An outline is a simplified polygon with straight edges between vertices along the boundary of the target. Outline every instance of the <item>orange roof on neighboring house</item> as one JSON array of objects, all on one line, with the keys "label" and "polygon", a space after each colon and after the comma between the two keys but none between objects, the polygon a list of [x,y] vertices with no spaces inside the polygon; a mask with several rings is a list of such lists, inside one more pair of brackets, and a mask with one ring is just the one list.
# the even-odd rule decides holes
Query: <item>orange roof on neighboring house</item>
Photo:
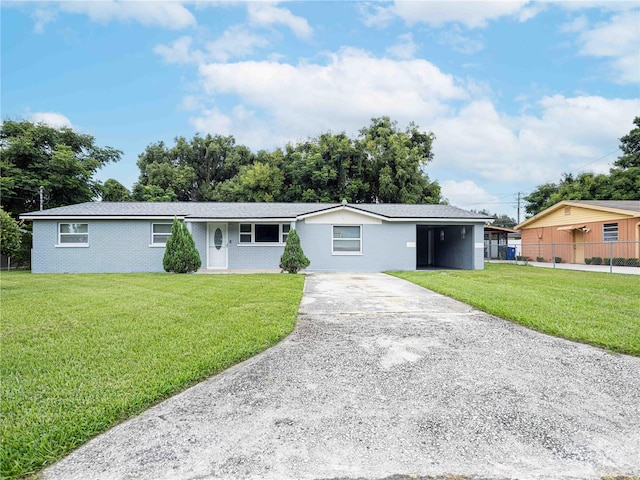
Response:
[{"label": "orange roof on neighboring house", "polygon": [[[514,228],[519,229],[523,229],[546,226],[571,225],[586,221],[598,221],[619,218],[629,218],[640,217],[640,201],[626,200],[563,200],[532,217],[522,222]],[[575,211],[574,215],[563,214],[558,211],[562,209],[567,209],[570,213],[575,207]]]}]

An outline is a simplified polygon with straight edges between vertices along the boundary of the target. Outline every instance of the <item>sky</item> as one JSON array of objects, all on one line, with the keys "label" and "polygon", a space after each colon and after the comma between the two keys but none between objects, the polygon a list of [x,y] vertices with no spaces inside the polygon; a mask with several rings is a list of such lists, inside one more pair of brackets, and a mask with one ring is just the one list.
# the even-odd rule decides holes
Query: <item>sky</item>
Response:
[{"label": "sky", "polygon": [[122,160],[98,171],[97,179],[114,178],[130,189],[138,178],[137,158],[147,145],[161,141],[172,146],[175,136],[193,137],[196,133],[230,135],[254,151],[271,150],[327,132],[344,132],[354,138],[374,117],[389,116],[402,130],[412,122],[435,135],[434,160],[425,168],[431,180],[437,180],[451,205],[517,216],[517,200],[545,182],[559,182],[563,173],[606,172],[620,155],[619,139],[633,129],[633,118],[640,115],[640,1],[390,1],[310,1],[288,2],[256,1],[1,1],[1,65],[0,110],[2,119],[38,121],[55,127],[66,126],[94,136],[97,144],[123,150]]}]

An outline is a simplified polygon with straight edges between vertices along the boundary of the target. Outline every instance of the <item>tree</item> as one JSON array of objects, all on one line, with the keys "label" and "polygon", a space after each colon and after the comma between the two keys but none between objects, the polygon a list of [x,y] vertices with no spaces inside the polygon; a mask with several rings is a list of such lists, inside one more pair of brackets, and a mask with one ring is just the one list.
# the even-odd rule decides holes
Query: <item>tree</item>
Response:
[{"label": "tree", "polygon": [[283,254],[281,257],[279,267],[289,273],[296,274],[300,269],[304,269],[310,265],[310,260],[305,256],[300,243],[300,238],[295,229],[291,229],[288,234],[287,240]]},{"label": "tree", "polygon": [[247,147],[236,145],[234,137],[214,136],[209,135],[202,137],[197,134],[190,140],[177,136],[174,147],[168,147],[162,142],[149,145],[139,157],[138,166],[141,171],[138,182],[134,188],[134,196],[140,188],[149,186],[158,187],[165,192],[171,190],[178,201],[209,201],[215,198],[214,191],[218,184],[231,179],[238,174],[242,166],[253,164],[253,156]]},{"label": "tree", "polygon": [[0,127],[0,169],[2,173],[0,184],[1,205],[8,212],[14,215],[39,209],[39,188],[43,185],[45,192],[45,206],[49,208],[90,201],[98,198],[101,192],[100,183],[93,178],[97,170],[110,162],[119,161],[122,152],[110,147],[98,147],[93,136],[78,133],[67,127],[56,129],[43,124],[36,124],[26,121],[5,120]]},{"label": "tree", "polygon": [[353,139],[342,133],[328,133],[269,152],[263,150],[254,155],[244,146],[236,145],[233,137],[196,135],[190,142],[182,137],[176,138],[175,146],[168,148],[161,142],[149,145],[139,159],[140,177],[133,190],[135,200],[161,200],[174,197],[180,201],[311,202],[339,202],[345,199],[353,203],[393,202],[404,203],[439,203],[443,201],[438,183],[430,181],[424,170],[433,157],[432,148],[433,134],[420,131],[413,123],[403,132],[387,117],[373,118],[370,126],[361,130],[359,138]]},{"label": "tree", "polygon": [[0,253],[5,256],[12,257],[18,252],[21,246],[21,234],[19,226],[16,220],[12,218],[10,214],[4,211],[4,209],[0,208]]},{"label": "tree", "polygon": [[398,203],[439,203],[441,199],[440,186],[435,182],[431,182],[424,170],[427,164],[433,160],[432,144],[435,139],[435,134],[422,132],[412,122],[404,132],[399,130],[396,123],[385,117],[373,118],[370,126],[361,130],[358,145],[364,155],[366,174],[369,185],[368,197],[365,202]]},{"label": "tree", "polygon": [[170,238],[167,239],[165,253],[163,259],[163,266],[165,271],[177,273],[188,273],[196,271],[201,265],[201,260],[192,236],[185,224],[174,217]]},{"label": "tree", "polygon": [[621,143],[619,147],[623,153],[613,165],[622,169],[627,169],[633,167],[640,167],[640,116],[635,118],[633,123],[637,127],[630,131],[630,133],[620,138]]},{"label": "tree", "polygon": [[114,202],[127,201],[131,201],[131,195],[128,189],[118,181],[114,179],[107,179],[102,186],[102,190],[101,197],[102,201]]}]

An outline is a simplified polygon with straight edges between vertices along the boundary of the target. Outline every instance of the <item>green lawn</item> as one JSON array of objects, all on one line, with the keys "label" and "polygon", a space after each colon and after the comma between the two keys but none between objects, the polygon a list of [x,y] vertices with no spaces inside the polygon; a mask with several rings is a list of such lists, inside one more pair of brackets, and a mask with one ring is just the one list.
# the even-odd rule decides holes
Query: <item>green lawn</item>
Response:
[{"label": "green lawn", "polygon": [[407,272],[388,272],[396,276],[464,302],[486,312],[548,334],[601,347],[617,352],[640,356],[640,276],[550,269],[506,264],[485,264],[485,270],[467,271],[440,270]]},{"label": "green lawn", "polygon": [[296,275],[170,275],[166,274],[38,275],[22,272],[3,273],[0,278],[2,314],[0,412],[1,472],[3,477],[15,478],[39,471],[100,432],[197,382],[274,345],[293,329],[305,277]]}]

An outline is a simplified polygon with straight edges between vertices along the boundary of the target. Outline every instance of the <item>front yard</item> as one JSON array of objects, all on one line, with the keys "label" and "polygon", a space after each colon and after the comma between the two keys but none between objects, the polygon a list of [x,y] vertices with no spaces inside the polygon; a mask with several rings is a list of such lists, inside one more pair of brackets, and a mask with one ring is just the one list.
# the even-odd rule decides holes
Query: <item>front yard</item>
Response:
[{"label": "front yard", "polygon": [[16,478],[36,472],[115,424],[192,385],[277,343],[293,329],[302,292],[304,277],[295,275],[168,275],[164,274],[38,275],[22,272],[3,273],[0,281],[2,306],[0,432],[2,477]]},{"label": "front yard", "polygon": [[466,303],[486,312],[548,334],[590,344],[617,352],[640,356],[640,276],[563,270],[556,270],[506,264],[485,264],[485,270],[468,271],[440,270],[405,272],[389,272],[394,275]]}]

